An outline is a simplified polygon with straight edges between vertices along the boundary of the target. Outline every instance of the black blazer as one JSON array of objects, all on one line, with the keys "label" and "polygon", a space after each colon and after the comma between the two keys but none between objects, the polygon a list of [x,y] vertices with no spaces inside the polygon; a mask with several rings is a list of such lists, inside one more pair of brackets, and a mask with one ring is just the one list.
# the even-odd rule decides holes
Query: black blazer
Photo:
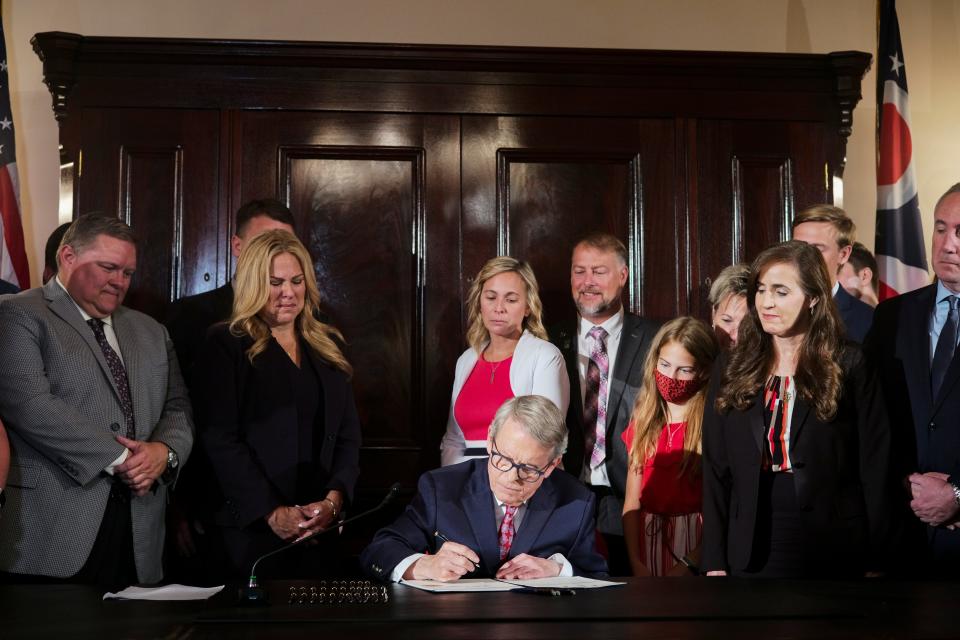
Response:
[{"label": "black blazer", "polygon": [[[197,418],[198,432],[213,468],[221,494],[218,501],[213,495],[214,521],[223,526],[246,527],[267,515],[278,506],[294,504],[294,475],[288,471],[297,465],[298,424],[293,392],[286,376],[277,374],[286,364],[280,359],[288,357],[276,341],[271,340],[252,366],[245,353],[252,343],[250,337],[233,337],[224,323],[211,328],[197,363]],[[314,482],[318,500],[328,491],[337,488],[350,500],[359,474],[360,427],[351,387],[345,374],[332,366],[310,350],[304,350],[314,365],[323,387],[324,429],[314,437],[323,439],[319,460],[313,460],[318,472]]]},{"label": "black blazer", "polygon": [[[831,573],[881,568],[890,549],[892,533],[889,478],[890,430],[876,378],[857,345],[847,342],[838,360],[843,370],[843,386],[836,416],[828,422],[820,421],[807,403],[796,397],[789,444],[798,506],[813,562],[822,561],[822,567],[813,567],[813,572]],[[750,562],[757,522],[762,447],[766,446],[761,394],[748,410],[719,414],[714,405],[727,356],[722,356],[715,368],[703,424],[703,467],[704,473],[702,570],[744,570]]]},{"label": "black blazer", "polygon": [[[938,397],[933,398],[930,383],[930,369],[932,357],[928,331],[935,304],[936,284],[883,301],[877,308],[874,322],[864,346],[865,353],[878,370],[886,404],[893,427],[894,451],[893,472],[898,483],[914,472],[940,472],[950,475],[952,481],[960,483],[960,358],[955,355],[948,369]],[[910,512],[907,521],[915,530],[908,530],[906,535],[919,537],[922,546],[925,531],[936,567],[948,559],[952,562],[953,572],[960,568],[960,531],[925,526]],[[907,503],[908,494],[902,490],[897,493]]]},{"label": "black blazer", "polygon": [[227,320],[231,314],[234,297],[233,285],[229,282],[219,288],[195,295],[185,297],[170,303],[164,323],[168,330],[174,345],[182,373],[188,386],[192,386],[194,365],[198,354],[203,346],[208,328],[217,323]]},{"label": "black blazer", "polygon": [[[659,328],[659,323],[625,312],[621,337],[611,378],[606,428],[606,466],[611,485],[612,496],[605,497],[598,505],[597,528],[604,533],[622,534],[622,512],[628,463],[627,450],[620,439],[630,419],[634,401],[642,383],[643,363],[652,340]],[[563,353],[570,383],[570,400],[566,422],[569,434],[567,451],[563,458],[564,469],[574,476],[579,478],[583,469],[585,454],[582,395],[578,370],[578,318],[576,324],[555,329],[550,332],[551,340]]]},{"label": "black blazer", "polygon": [[839,285],[834,301],[846,331],[846,337],[857,343],[862,343],[870,328],[873,320],[874,310],[871,306],[847,292],[843,287]]}]

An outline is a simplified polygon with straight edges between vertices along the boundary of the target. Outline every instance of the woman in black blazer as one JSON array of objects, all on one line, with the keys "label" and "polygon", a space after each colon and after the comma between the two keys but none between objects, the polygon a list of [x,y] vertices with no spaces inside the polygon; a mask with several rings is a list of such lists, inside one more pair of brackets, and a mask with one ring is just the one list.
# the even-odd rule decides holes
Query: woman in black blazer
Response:
[{"label": "woman in black blazer", "polygon": [[[269,231],[254,238],[240,256],[234,282],[235,298],[231,320],[211,328],[198,362],[196,380],[199,434],[219,486],[212,501],[213,517],[222,534],[233,577],[248,576],[254,559],[291,541],[336,523],[353,492],[359,470],[360,427],[348,378],[352,369],[337,345],[340,333],[316,319],[319,296],[311,261],[305,247],[288,231]],[[331,532],[315,540],[327,549],[303,547],[265,561],[262,571],[272,577],[293,577],[337,572],[336,533]]]},{"label": "woman in black blazer", "polygon": [[704,485],[703,569],[711,575],[786,577],[860,576],[883,568],[890,540],[889,473],[890,431],[875,379],[856,344],[844,341],[826,267],[816,248],[793,240],[762,251],[751,267],[747,316],[743,319],[736,348],[716,366],[703,427]]}]

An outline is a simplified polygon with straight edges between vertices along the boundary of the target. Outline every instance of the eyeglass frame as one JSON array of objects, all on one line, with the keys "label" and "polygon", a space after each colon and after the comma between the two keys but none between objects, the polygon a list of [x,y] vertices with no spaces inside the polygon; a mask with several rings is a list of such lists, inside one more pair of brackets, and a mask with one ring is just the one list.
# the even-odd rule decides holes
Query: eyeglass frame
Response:
[{"label": "eyeglass frame", "polygon": [[[499,452],[494,437],[491,441],[491,450],[489,458],[490,464],[497,470],[502,473],[507,473],[516,470],[518,479],[523,482],[531,484],[535,483],[541,480],[556,462],[556,460],[552,460],[542,469],[536,467],[525,463],[518,463],[511,458]],[[510,464],[509,469],[502,469],[493,462],[494,455]],[[533,479],[520,476],[521,470],[534,473]]]}]

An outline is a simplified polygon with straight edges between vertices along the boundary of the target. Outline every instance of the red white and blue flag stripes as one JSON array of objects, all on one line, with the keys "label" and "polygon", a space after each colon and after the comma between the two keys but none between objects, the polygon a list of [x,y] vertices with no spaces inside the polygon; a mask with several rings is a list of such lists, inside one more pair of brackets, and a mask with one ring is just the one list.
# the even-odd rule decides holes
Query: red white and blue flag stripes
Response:
[{"label": "red white and blue flag stripes", "polygon": [[14,284],[23,290],[30,287],[29,268],[25,249],[20,210],[19,187],[15,150],[14,131],[10,101],[7,58],[4,33],[0,22],[0,279]]},{"label": "red white and blue flag stripes", "polygon": [[883,300],[929,284],[924,236],[921,222],[909,119],[907,81],[895,0],[879,0],[878,11],[877,86],[877,205],[875,251],[879,274],[879,299]]}]

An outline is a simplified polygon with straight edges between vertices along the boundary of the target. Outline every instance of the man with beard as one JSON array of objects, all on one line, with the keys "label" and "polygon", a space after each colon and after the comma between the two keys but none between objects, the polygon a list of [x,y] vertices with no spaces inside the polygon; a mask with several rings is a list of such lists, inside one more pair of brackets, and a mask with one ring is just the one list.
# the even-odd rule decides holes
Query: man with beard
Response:
[{"label": "man with beard", "polygon": [[628,462],[627,452],[621,441],[621,435],[627,426],[635,399],[642,382],[643,362],[658,324],[624,311],[621,294],[628,278],[628,256],[624,243],[608,233],[593,233],[579,241],[574,247],[571,268],[571,291],[578,313],[577,325],[558,327],[549,332],[558,348],[563,352],[570,381],[570,403],[566,421],[570,436],[568,449],[563,459],[564,468],[587,484],[597,497],[597,528],[602,534],[612,575],[629,575],[630,571],[621,522]]}]

